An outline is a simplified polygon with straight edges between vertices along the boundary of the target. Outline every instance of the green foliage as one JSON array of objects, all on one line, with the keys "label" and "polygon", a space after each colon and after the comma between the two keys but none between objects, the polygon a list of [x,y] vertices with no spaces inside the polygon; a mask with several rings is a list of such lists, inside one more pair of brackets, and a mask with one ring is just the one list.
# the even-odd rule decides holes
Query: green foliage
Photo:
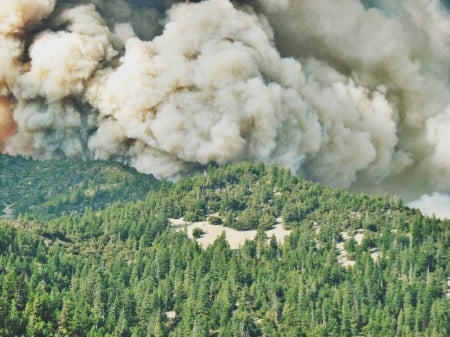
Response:
[{"label": "green foliage", "polygon": [[37,161],[20,157],[13,157],[0,154],[0,216],[4,206],[11,205],[14,217],[25,215],[43,219],[47,219],[66,214],[81,214],[88,208],[101,209],[117,201],[123,202],[134,201],[144,198],[150,190],[159,188],[160,182],[150,176],[139,174],[132,168],[113,162],[63,160],[43,161]]},{"label": "green foliage", "polygon": [[192,234],[194,238],[198,239],[198,238],[202,237],[205,233],[201,228],[197,227],[196,226],[193,230]]},{"label": "green foliage", "polygon": [[209,215],[208,220],[212,225],[221,225],[223,222],[221,218],[217,216],[210,216]]},{"label": "green foliage", "polygon": [[[206,173],[173,183],[156,184],[139,202],[118,203],[100,210],[81,207],[79,213],[49,219],[50,214],[40,208],[31,217],[25,213],[21,218],[0,222],[0,336],[281,336],[450,336],[450,301],[447,297],[447,279],[450,275],[450,222],[422,217],[418,212],[403,207],[397,200],[348,193],[320,186],[290,175],[289,171],[257,164],[245,163],[221,167],[209,167]],[[248,242],[240,250],[232,251],[224,235],[205,250],[183,233],[174,231],[169,225],[168,218],[185,216],[189,214],[214,222],[212,214],[219,213],[217,218],[236,228],[258,228],[256,239]],[[361,245],[352,239],[345,242],[345,248],[354,255],[355,266],[347,268],[339,263],[336,245],[344,231],[351,235],[358,229],[365,229]],[[293,231],[282,245],[263,231],[274,225],[280,216]],[[67,198],[80,201],[75,188]],[[380,254],[377,261],[370,255],[375,248]],[[27,186],[19,178],[16,186]],[[82,180],[80,186],[90,186]]]}]

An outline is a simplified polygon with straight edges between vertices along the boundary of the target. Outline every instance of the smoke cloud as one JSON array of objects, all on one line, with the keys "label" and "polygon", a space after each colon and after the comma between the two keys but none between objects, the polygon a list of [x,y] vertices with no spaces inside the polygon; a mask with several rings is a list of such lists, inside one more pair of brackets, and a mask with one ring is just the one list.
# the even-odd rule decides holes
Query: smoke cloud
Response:
[{"label": "smoke cloud", "polygon": [[377,1],[344,0],[336,2],[322,0],[250,0],[246,1],[210,0],[200,2],[100,0],[0,0],[0,150],[6,153],[27,155],[41,159],[62,156],[119,160],[160,178],[174,178],[207,163],[224,163],[251,160],[277,164],[313,180],[339,187],[375,192],[391,191],[406,196],[450,189],[450,157],[447,150],[450,145],[450,95],[449,86],[450,52],[450,15],[438,1],[419,0]]},{"label": "smoke cloud", "polygon": [[418,208],[423,214],[431,217],[434,216],[441,219],[450,219],[450,195],[446,194],[438,193],[434,193],[431,195],[422,195],[419,199],[409,203],[408,205],[409,207]]}]

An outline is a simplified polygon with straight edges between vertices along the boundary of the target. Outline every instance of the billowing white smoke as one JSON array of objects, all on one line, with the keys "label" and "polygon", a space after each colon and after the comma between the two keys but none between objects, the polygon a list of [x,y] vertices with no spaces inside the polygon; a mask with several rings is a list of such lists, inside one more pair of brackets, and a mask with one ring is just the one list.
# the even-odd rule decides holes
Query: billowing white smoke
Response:
[{"label": "billowing white smoke", "polygon": [[282,59],[273,47],[267,33],[260,25],[257,17],[235,9],[230,2],[215,0],[196,5],[181,4],[173,8],[163,34],[146,43],[138,39],[128,39],[120,66],[93,80],[86,95],[92,106],[98,107],[101,121],[97,132],[89,141],[89,147],[96,157],[108,158],[117,154],[117,146],[109,147],[109,135],[113,129],[124,139],[135,139],[128,151],[132,164],[142,171],[154,173],[159,176],[174,176],[188,163],[228,162],[242,159],[271,160],[291,167],[302,156],[319,150],[321,139],[319,118],[307,105],[298,90],[304,82],[300,64],[289,59]]},{"label": "billowing white smoke", "polygon": [[[450,161],[444,153],[450,126],[446,121],[449,113],[450,37],[450,18],[437,1],[395,1],[385,0],[373,1],[379,8],[366,9],[359,1],[345,0],[334,2],[322,0],[291,1],[289,6],[280,11],[268,8],[270,22],[278,35],[277,42],[282,54],[297,57],[305,66],[312,60],[312,67],[307,66],[307,75],[311,82],[316,78],[326,89],[311,91],[308,99],[319,113],[324,130],[333,134],[318,153],[314,154],[306,164],[308,175],[331,184],[336,180],[343,181],[335,172],[348,175],[345,181],[352,182],[355,176],[361,184],[372,185],[374,181],[395,177],[389,184],[400,181],[401,185],[415,185],[420,188],[449,188]],[[350,106],[340,108],[340,99],[323,96],[323,92],[337,85],[344,91],[354,88],[362,93],[354,102],[345,97],[344,102]],[[360,105],[362,99],[378,97],[379,103],[374,110]],[[353,170],[343,162],[359,158],[361,165]],[[357,138],[361,131],[367,136],[367,143]],[[334,68],[342,78],[331,78]],[[336,143],[343,144],[342,150],[336,151]],[[356,114],[352,116],[350,112],[356,108]],[[377,121],[365,120],[371,116]],[[334,121],[330,116],[338,114]],[[328,106],[325,101],[332,102]]]},{"label": "billowing white smoke", "polygon": [[175,1],[150,1],[146,8],[126,0],[59,1],[0,0],[0,150],[43,158],[61,155],[120,160],[160,177],[175,177],[200,164],[252,160],[275,163],[311,178],[334,186],[374,191],[393,190],[400,193],[450,189],[450,158],[447,154],[450,124],[449,62],[450,18],[436,0],[375,1],[377,8],[365,8],[359,0],[246,1],[212,0],[195,3],[174,3],[166,14],[160,9]]},{"label": "billowing white smoke", "polygon": [[419,199],[409,203],[408,205],[409,207],[418,208],[423,214],[431,217],[434,216],[441,219],[450,219],[450,195],[441,193],[434,193],[431,195],[422,195]]}]

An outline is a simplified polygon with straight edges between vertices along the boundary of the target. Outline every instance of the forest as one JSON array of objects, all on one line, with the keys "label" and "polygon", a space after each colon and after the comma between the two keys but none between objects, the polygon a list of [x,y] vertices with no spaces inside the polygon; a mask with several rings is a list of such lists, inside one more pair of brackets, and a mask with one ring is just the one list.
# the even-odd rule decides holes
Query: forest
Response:
[{"label": "forest", "polygon": [[95,209],[100,209],[116,201],[124,202],[142,200],[150,190],[159,187],[160,182],[150,175],[141,174],[129,167],[116,162],[110,162],[106,165],[99,161],[85,161],[65,159],[64,160],[38,161],[30,160],[20,156],[14,156],[0,155],[0,206],[10,206],[13,211],[13,216],[24,214],[43,219],[47,219],[66,214],[82,213],[88,207]]},{"label": "forest", "polygon": [[[159,182],[116,163],[65,160],[42,162],[16,157],[0,156],[0,205],[12,205],[13,213],[0,220],[0,336],[46,337],[51,336],[127,337],[162,336],[272,337],[347,336],[450,336],[450,222],[422,216],[419,211],[405,207],[400,199],[352,193],[323,186],[292,175],[288,170],[248,162],[223,166],[208,166],[202,172],[188,176],[176,182]],[[169,218],[182,218],[188,223],[206,220],[240,230],[257,229],[257,236],[238,249],[231,249],[224,234],[206,249],[169,225]],[[273,226],[278,217],[292,233],[281,243],[264,232]],[[342,264],[342,253],[352,263]]]}]

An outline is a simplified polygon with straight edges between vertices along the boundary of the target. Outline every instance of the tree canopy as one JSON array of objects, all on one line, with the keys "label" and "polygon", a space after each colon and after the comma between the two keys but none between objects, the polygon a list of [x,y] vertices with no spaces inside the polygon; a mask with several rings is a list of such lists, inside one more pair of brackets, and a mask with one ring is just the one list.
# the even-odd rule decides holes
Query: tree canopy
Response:
[{"label": "tree canopy", "polygon": [[[28,212],[25,208],[13,219],[0,221],[0,336],[224,336],[450,336],[450,300],[447,282],[450,275],[450,222],[421,216],[420,212],[402,206],[400,201],[336,190],[305,181],[286,170],[260,164],[242,163],[220,167],[207,167],[205,172],[170,183],[131,184],[129,193],[135,193],[137,199],[101,205],[97,208],[81,207],[74,213],[56,209],[51,213],[43,207]],[[169,218],[188,216],[203,220],[213,215],[226,225],[238,229],[259,229],[256,238],[237,250],[232,250],[223,234],[209,248],[203,249],[183,232],[176,232],[169,224]],[[1,195],[11,199],[16,185],[27,194],[27,174],[17,174],[14,184],[2,167]],[[280,216],[291,232],[283,244],[264,234]],[[92,177],[96,163],[86,162],[78,186],[85,186],[80,200],[86,197],[85,191],[97,181]],[[123,184],[122,179],[139,182],[143,177],[127,171],[131,176],[121,174],[116,183]],[[341,262],[343,251],[352,263],[346,266]],[[116,164],[102,164],[110,167],[114,175],[118,172]],[[21,167],[38,167],[45,164],[32,162]],[[70,162],[56,162],[62,166],[73,166]],[[32,186],[40,180],[30,179]]]}]

